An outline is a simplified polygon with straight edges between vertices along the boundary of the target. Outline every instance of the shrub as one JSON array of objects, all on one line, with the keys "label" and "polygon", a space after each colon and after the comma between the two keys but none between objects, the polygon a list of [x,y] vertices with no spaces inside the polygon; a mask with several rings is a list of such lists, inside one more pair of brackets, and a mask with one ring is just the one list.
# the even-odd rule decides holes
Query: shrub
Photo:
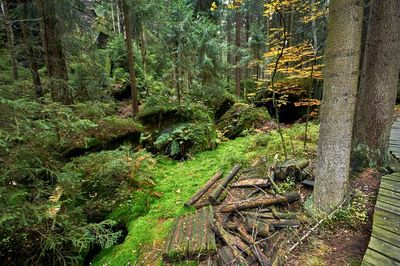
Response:
[{"label": "shrub", "polygon": [[211,118],[211,112],[204,105],[192,103],[186,103],[180,106],[170,103],[150,105],[148,101],[140,113],[139,112],[138,118],[145,127],[147,132],[142,138],[142,143],[151,151],[165,154],[173,158],[178,159],[184,158],[191,154],[201,151],[214,148],[216,144],[216,133],[213,122]]}]

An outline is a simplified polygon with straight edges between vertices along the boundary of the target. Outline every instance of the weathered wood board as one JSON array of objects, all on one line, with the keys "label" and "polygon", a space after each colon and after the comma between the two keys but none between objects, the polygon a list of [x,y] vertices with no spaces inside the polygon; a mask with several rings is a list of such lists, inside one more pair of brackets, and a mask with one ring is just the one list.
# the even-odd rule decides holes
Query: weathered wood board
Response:
[{"label": "weathered wood board", "polygon": [[[366,252],[363,259],[362,266],[377,265],[400,265],[400,172],[395,172],[391,174],[382,177],[373,219],[373,228],[371,238]],[[400,121],[398,117],[392,127],[389,149],[394,157],[400,162]],[[398,165],[391,168],[394,169],[399,169]]]},{"label": "weathered wood board", "polygon": [[187,259],[199,259],[216,253],[217,247],[214,233],[212,229],[214,218],[212,207],[206,207],[198,210],[193,214],[188,215],[176,218],[166,242],[163,256],[166,261],[172,262]]}]

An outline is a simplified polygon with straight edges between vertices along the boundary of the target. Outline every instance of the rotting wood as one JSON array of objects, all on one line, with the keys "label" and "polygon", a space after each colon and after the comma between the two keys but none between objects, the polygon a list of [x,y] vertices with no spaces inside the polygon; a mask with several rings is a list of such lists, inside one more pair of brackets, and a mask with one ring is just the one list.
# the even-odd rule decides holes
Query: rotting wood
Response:
[{"label": "rotting wood", "polygon": [[264,188],[269,186],[269,180],[267,179],[261,179],[257,178],[259,179],[246,179],[240,180],[232,184],[231,187],[255,187]]},{"label": "rotting wood", "polygon": [[217,180],[222,176],[222,172],[220,171],[218,171],[204,186],[187,201],[184,205],[185,207],[189,207],[191,206],[200,199],[201,196],[205,194],[212,185],[214,185]]},{"label": "rotting wood", "polygon": [[231,266],[235,266],[235,258],[231,250],[228,246],[224,246],[218,250],[218,255],[222,263],[222,265]]},{"label": "rotting wood", "polygon": [[280,219],[292,219],[296,218],[296,214],[292,213],[286,213],[278,212],[276,208],[273,206],[271,206],[271,210],[273,217],[273,218]]},{"label": "rotting wood", "polygon": [[213,191],[209,197],[209,201],[214,204],[217,203],[218,199],[218,198],[222,192],[223,191],[225,190],[227,186],[230,182],[238,173],[240,169],[240,165],[235,165],[232,169],[230,173],[223,179],[217,188]]},{"label": "rotting wood", "polygon": [[301,171],[309,165],[309,160],[305,159],[304,159],[293,162],[287,162],[281,166],[274,167],[274,173],[276,178],[280,180],[284,180],[286,177],[291,176],[295,176],[296,178],[297,179],[301,180]]},{"label": "rotting wood", "polygon": [[224,229],[220,223],[216,221],[214,224],[214,227],[215,233],[219,235],[224,241],[231,251],[235,259],[235,265],[241,264],[239,263],[245,263],[245,259],[243,257],[239,248],[243,251],[247,251],[247,253],[249,249],[245,243],[239,238],[229,233]]},{"label": "rotting wood", "polygon": [[213,217],[213,212],[211,208],[203,208],[195,213],[177,218],[166,243],[163,256],[166,261],[172,262],[184,259],[204,258],[217,252],[217,248],[215,240],[215,235],[212,229]]},{"label": "rotting wood", "polygon": [[267,223],[272,227],[277,228],[283,228],[290,227],[295,228],[300,227],[301,223],[298,219],[271,219],[270,221],[269,219]]},{"label": "rotting wood", "polygon": [[297,192],[290,192],[282,196],[271,197],[267,197],[251,198],[246,200],[230,203],[228,203],[220,208],[219,211],[223,213],[233,212],[234,211],[253,208],[261,206],[269,206],[277,204],[284,204],[291,203],[300,199],[300,194]]},{"label": "rotting wood", "polygon": [[253,237],[248,234],[244,224],[241,222],[236,221],[238,225],[238,229],[239,233],[245,242],[246,242],[250,245],[254,255],[260,264],[262,266],[270,266],[271,264],[270,260],[262,251],[259,247],[255,240],[254,241]]},{"label": "rotting wood", "polygon": [[248,231],[255,235],[258,235],[262,237],[266,237],[270,235],[271,229],[269,224],[253,218],[247,217],[245,221],[245,224],[248,229]]},{"label": "rotting wood", "polygon": [[245,216],[256,217],[254,218],[269,219],[273,219],[277,217],[274,217],[273,213],[269,212],[253,212],[245,211],[241,211],[240,213]]}]

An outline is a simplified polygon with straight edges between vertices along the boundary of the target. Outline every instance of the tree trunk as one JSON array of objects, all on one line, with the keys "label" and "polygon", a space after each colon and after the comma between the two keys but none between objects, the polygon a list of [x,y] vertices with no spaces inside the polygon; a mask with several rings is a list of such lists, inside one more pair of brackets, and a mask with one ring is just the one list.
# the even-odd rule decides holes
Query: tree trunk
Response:
[{"label": "tree trunk", "polygon": [[128,58],[129,72],[131,87],[131,92],[132,106],[133,116],[135,116],[139,111],[137,91],[136,77],[135,72],[135,62],[134,55],[132,49],[132,38],[131,23],[130,19],[128,6],[126,2],[126,0],[120,0],[122,12],[123,12],[124,20],[124,25],[126,37],[126,46]]},{"label": "tree trunk", "polygon": [[[313,46],[315,51],[319,50],[318,49],[318,38],[317,34],[318,32],[316,20],[314,17],[312,20],[312,26],[313,42]],[[315,7],[315,0],[311,0],[311,6],[314,7]],[[312,13],[313,18],[315,15],[315,13]]]},{"label": "tree trunk", "polygon": [[[24,22],[26,23],[22,23],[22,31],[24,39],[26,53],[29,63],[29,67],[32,75],[32,79],[35,90],[35,94],[37,98],[37,99],[42,100],[42,99],[44,95],[39,72],[39,68],[35,57],[33,46],[33,37],[30,29],[26,24],[30,22]],[[23,6],[24,15],[24,19],[28,19],[28,8],[26,2]],[[21,4],[21,1],[19,0],[19,4]]]},{"label": "tree trunk", "polygon": [[241,74],[240,59],[239,51],[241,46],[241,24],[242,26],[241,19],[241,13],[239,9],[240,7],[240,3],[238,3],[236,9],[236,19],[235,38],[235,42],[237,50],[236,52],[235,59],[235,75],[236,89],[236,93],[240,98],[241,93],[241,89],[240,85],[241,81]]},{"label": "tree trunk", "polygon": [[46,52],[48,61],[47,70],[48,68],[48,74],[51,79],[51,94],[53,101],[61,102],[64,104],[73,104],[73,97],[68,85],[68,70],[63,48],[61,31],[57,16],[56,15],[56,8],[55,3],[42,0],[40,4],[43,11],[42,17],[45,30],[45,46],[47,50]]},{"label": "tree trunk", "polygon": [[7,39],[7,44],[10,55],[11,65],[12,71],[12,75],[15,81],[18,79],[18,71],[16,55],[15,50],[15,42],[14,35],[12,27],[12,23],[10,19],[8,9],[8,5],[7,1],[1,1],[1,6],[3,13],[5,27],[6,31]]},{"label": "tree trunk", "polygon": [[227,30],[226,28],[227,34],[227,69],[226,73],[227,77],[227,81],[228,85],[230,83],[231,73],[232,55],[231,47],[232,41],[232,31],[231,33],[232,25],[232,20],[231,15],[228,10],[227,15]]},{"label": "tree trunk", "polygon": [[353,144],[353,159],[371,166],[383,166],[388,160],[388,151],[390,130],[394,113],[394,108],[396,100],[398,77],[400,69],[400,2],[397,0],[392,0],[380,1],[374,0],[371,4],[368,30],[361,78],[357,101],[354,129]]},{"label": "tree trunk", "polygon": [[351,142],[357,89],[358,83],[361,40],[362,12],[363,13],[362,1],[356,0],[334,0],[330,3],[327,45],[325,53],[324,89],[320,117],[320,126],[314,195],[314,207],[326,212],[341,204],[348,194],[350,162]]}]

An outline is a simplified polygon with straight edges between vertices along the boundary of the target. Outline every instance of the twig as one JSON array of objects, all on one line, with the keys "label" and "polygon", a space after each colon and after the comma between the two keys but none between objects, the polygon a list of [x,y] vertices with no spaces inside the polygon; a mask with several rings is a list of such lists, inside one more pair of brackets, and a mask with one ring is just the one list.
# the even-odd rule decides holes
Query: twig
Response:
[{"label": "twig", "polygon": [[273,100],[273,105],[275,109],[276,119],[277,120],[278,132],[280,136],[285,157],[286,161],[287,159],[287,152],[285,143],[280,124],[279,115],[279,110],[276,99],[276,92],[274,83],[278,68],[279,62],[283,55],[286,43],[287,38],[286,31],[286,24],[285,19],[283,15],[280,11],[280,10],[276,8],[276,10],[279,14],[283,25],[283,41],[281,49],[277,59],[275,63],[275,65],[271,80],[271,87],[273,94],[272,96]]},{"label": "twig", "polygon": [[339,210],[340,210],[343,205],[346,201],[345,199],[336,209],[327,216],[323,218],[309,230],[306,234],[301,237],[299,241],[294,244],[290,249],[289,247],[288,253],[292,252],[297,246],[301,244],[303,240],[307,238],[315,229],[319,227],[319,225],[323,223],[325,221],[330,218]]}]

